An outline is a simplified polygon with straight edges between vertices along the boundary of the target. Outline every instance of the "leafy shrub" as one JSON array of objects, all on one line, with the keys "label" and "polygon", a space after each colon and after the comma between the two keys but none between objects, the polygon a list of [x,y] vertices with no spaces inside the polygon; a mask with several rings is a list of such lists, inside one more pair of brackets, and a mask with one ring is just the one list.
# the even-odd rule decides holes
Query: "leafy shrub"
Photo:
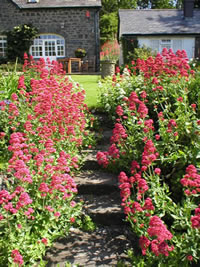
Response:
[{"label": "leafy shrub", "polygon": [[134,50],[128,52],[128,56],[127,57],[129,62],[134,61],[132,60],[137,61],[137,59],[147,60],[148,58],[152,56],[154,57],[156,56],[156,52],[149,47],[148,47],[144,45],[142,47],[134,48]]},{"label": "leafy shrub", "polygon": [[[87,136],[91,135],[88,128],[89,115],[84,102],[84,91],[75,83],[64,76],[60,65],[56,62],[51,63],[51,69],[47,69],[43,59],[33,65],[33,61],[26,58],[24,67],[25,73],[19,77],[17,88],[11,95],[10,102],[1,101],[0,105],[1,123],[0,141],[5,144],[4,151],[8,150],[11,154],[3,183],[4,188],[0,192],[0,261],[2,266],[13,265],[34,266],[39,259],[41,267],[46,265],[42,258],[46,250],[57,237],[67,235],[71,226],[78,226],[82,224],[82,202],[75,202],[74,198],[77,192],[77,188],[74,177],[81,165],[83,159],[80,154],[81,149],[87,142]],[[30,85],[31,90],[26,91],[25,76],[31,74]],[[88,222],[90,230],[94,227],[88,217],[83,222],[83,228],[87,229]],[[3,118],[7,119],[7,124],[2,123]],[[9,140],[9,144],[7,147],[4,140]]]},{"label": "leafy shrub", "polygon": [[200,254],[199,215],[199,201],[200,183],[198,171],[200,164],[200,127],[199,110],[198,75],[189,67],[185,51],[179,51],[175,54],[170,50],[164,49],[162,55],[158,54],[155,58],[150,57],[146,60],[138,59],[131,69],[125,69],[122,76],[118,74],[106,80],[102,85],[102,91],[101,98],[106,110],[110,112],[115,122],[110,146],[108,151],[97,152],[97,159],[100,165],[119,173],[119,187],[121,191],[122,204],[127,220],[139,238],[139,245],[142,253],[138,255],[129,252],[133,265],[144,266],[177,266],[181,263],[185,266],[190,265],[193,261],[198,262]]},{"label": "leafy shrub", "polygon": [[7,37],[7,55],[8,61],[15,62],[17,57],[19,61],[19,62],[23,62],[23,57],[25,52],[28,53],[29,51],[30,46],[34,38],[37,34],[38,32],[37,28],[33,26],[30,24],[25,24],[17,26],[16,26],[10,31],[6,33]]}]

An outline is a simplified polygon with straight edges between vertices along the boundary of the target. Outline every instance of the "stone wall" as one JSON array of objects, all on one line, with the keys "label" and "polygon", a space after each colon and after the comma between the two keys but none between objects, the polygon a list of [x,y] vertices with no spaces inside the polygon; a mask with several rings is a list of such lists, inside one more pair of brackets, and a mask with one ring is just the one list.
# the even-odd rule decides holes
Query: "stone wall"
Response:
[{"label": "stone wall", "polygon": [[[69,8],[29,9],[20,9],[10,0],[0,0],[0,35],[5,31],[10,30],[15,26],[26,23],[31,24],[39,29],[39,33],[43,33],[58,34],[65,38],[65,57],[74,57],[74,52],[76,48],[84,48],[87,52],[89,56],[96,56],[97,65],[96,70],[100,69],[99,68],[99,10],[94,8]],[[90,14],[90,18],[86,17],[86,10],[89,10]]]}]

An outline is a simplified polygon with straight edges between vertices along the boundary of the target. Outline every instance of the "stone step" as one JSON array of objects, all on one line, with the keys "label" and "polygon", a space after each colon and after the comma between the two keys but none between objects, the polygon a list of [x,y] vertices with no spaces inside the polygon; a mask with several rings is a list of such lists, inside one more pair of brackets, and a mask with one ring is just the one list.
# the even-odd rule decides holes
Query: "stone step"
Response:
[{"label": "stone step", "polygon": [[75,177],[75,181],[77,185],[79,194],[90,194],[101,195],[110,194],[108,193],[119,191],[118,186],[117,180],[117,176],[113,174],[104,172],[100,170],[96,170],[95,172],[90,170],[91,171],[86,170],[88,171],[83,171],[80,173]]},{"label": "stone step", "polygon": [[98,163],[96,157],[97,153],[100,151],[107,151],[109,147],[109,145],[103,146],[99,145],[101,146],[97,146],[96,149],[91,149],[83,150],[82,152],[84,160],[83,166],[80,168],[83,170],[97,170],[101,169],[101,167]]},{"label": "stone step", "polygon": [[77,201],[78,200],[82,199],[84,203],[83,208],[86,214],[90,216],[95,223],[99,225],[106,225],[106,226],[114,224],[116,225],[120,225],[124,224],[125,216],[123,209],[121,205],[121,201],[119,192],[113,192],[108,195],[99,195],[101,196],[93,195],[80,195],[77,197]]},{"label": "stone step", "polygon": [[80,168],[83,170],[96,170],[100,169],[99,163],[98,165],[96,158],[96,155],[98,151],[99,150],[93,149],[86,149],[88,150],[83,150],[82,152],[84,160],[83,166]]},{"label": "stone step", "polygon": [[60,238],[54,245],[46,254],[44,260],[48,261],[47,267],[57,267],[59,263],[59,267],[65,267],[65,264],[68,260],[72,265],[72,266],[76,264],[80,267],[93,267],[98,266],[102,267],[111,266],[117,266],[118,260],[123,261],[125,267],[131,267],[130,263],[127,256],[124,251],[136,246],[137,242],[136,238],[130,233],[130,229],[126,226],[113,225],[109,227],[98,227],[95,231],[88,233],[75,228],[71,228],[68,236],[64,238]]},{"label": "stone step", "polygon": [[110,130],[107,130],[103,131],[101,140],[98,142],[98,145],[102,145],[100,146],[105,145],[109,145],[110,143],[110,139],[112,135],[112,130],[108,129]]}]

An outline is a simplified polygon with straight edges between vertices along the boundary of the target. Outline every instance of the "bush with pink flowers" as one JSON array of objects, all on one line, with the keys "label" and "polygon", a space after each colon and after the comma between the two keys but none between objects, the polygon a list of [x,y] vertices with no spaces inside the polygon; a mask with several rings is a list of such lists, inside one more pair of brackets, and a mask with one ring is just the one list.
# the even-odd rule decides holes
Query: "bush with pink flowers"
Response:
[{"label": "bush with pink flowers", "polygon": [[53,241],[61,235],[67,235],[72,225],[81,225],[81,211],[82,203],[73,201],[77,191],[77,187],[74,178],[83,160],[80,152],[83,147],[88,145],[89,125],[89,114],[84,102],[85,92],[75,83],[62,74],[61,66],[55,61],[47,68],[42,60],[36,63],[26,58],[24,69],[25,73],[19,78],[18,89],[11,96],[10,102],[1,101],[0,117],[7,120],[7,125],[2,131],[0,136],[2,143],[6,138],[10,143],[4,142],[4,149],[10,151],[6,177],[3,182],[3,187],[0,192],[0,262],[5,266],[33,266],[39,259],[41,267],[45,264],[42,259],[47,247],[51,246]]},{"label": "bush with pink flowers", "polygon": [[182,265],[187,266],[194,261],[198,261],[200,256],[199,209],[200,176],[198,170],[200,163],[200,133],[199,92],[198,75],[190,67],[184,51],[179,51],[175,54],[170,50],[164,49],[162,55],[158,54],[155,58],[151,57],[146,60],[136,60],[130,69],[125,69],[123,75],[117,74],[107,79],[102,84],[101,101],[115,122],[109,150],[97,152],[97,160],[103,167],[119,173],[119,186],[126,219],[130,223],[133,230],[138,236],[138,244],[141,249],[141,254],[136,255],[129,251],[129,255],[134,263],[140,266],[175,266]]}]

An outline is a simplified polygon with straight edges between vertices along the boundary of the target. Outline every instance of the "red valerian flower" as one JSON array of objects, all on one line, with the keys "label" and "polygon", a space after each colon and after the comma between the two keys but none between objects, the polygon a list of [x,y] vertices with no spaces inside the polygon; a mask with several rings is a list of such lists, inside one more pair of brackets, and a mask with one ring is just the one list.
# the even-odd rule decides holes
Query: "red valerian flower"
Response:
[{"label": "red valerian flower", "polygon": [[163,223],[161,219],[157,216],[152,216],[154,217],[151,217],[148,230],[147,231],[150,237],[156,236],[158,240],[162,242],[162,241],[167,240],[171,240],[173,236],[167,229],[165,225]]},{"label": "red valerian flower", "polygon": [[42,238],[41,242],[46,246],[47,244],[48,246],[48,242],[47,238]]},{"label": "red valerian flower", "polygon": [[116,108],[116,113],[119,115],[117,116],[122,116],[124,113],[123,109],[119,104]]},{"label": "red valerian flower", "polygon": [[18,264],[19,266],[23,265],[23,261],[24,263],[23,258],[22,256],[18,250],[12,250],[12,252],[11,256],[13,259],[14,263]]},{"label": "red valerian flower", "polygon": [[186,257],[188,261],[193,261],[193,256],[191,255],[187,255],[187,257]]},{"label": "red valerian flower", "polygon": [[150,241],[147,237],[143,236],[141,236],[139,240],[139,244],[142,250],[142,254],[145,255],[146,255],[147,248],[148,248],[151,242]]}]

